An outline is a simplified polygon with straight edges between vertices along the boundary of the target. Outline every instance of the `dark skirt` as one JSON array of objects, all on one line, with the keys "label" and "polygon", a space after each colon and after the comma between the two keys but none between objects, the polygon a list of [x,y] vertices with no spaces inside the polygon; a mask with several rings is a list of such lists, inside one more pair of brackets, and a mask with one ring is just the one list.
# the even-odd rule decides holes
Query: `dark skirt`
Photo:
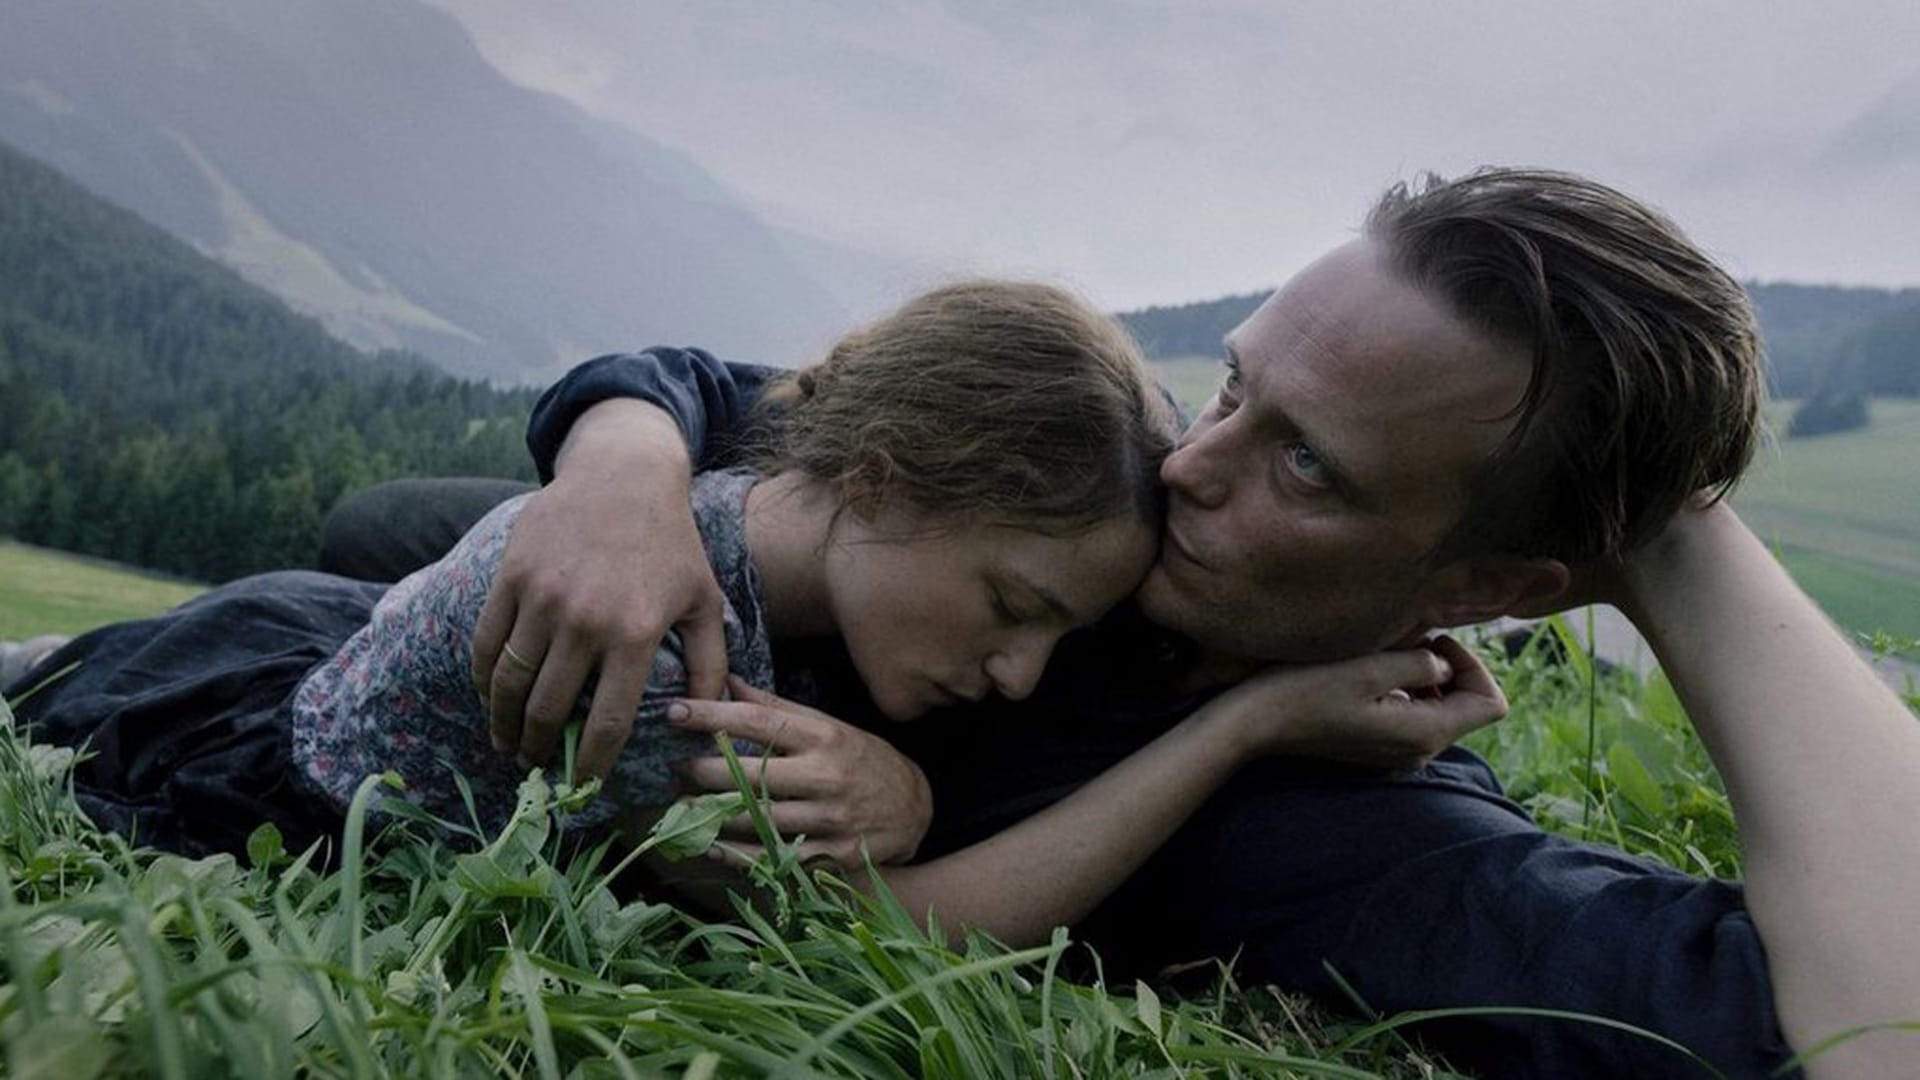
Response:
[{"label": "dark skirt", "polygon": [[262,575],[228,583],[156,618],[110,625],[77,637],[6,692],[10,700],[69,665],[75,669],[49,681],[14,710],[32,742],[82,748],[86,755],[73,772],[78,804],[96,825],[143,845],[194,856],[220,852],[243,854],[248,836],[265,821],[277,824],[291,853],[339,833],[342,815],[298,776],[290,761],[290,700],[303,677],[364,625],[387,586],[298,570]]}]

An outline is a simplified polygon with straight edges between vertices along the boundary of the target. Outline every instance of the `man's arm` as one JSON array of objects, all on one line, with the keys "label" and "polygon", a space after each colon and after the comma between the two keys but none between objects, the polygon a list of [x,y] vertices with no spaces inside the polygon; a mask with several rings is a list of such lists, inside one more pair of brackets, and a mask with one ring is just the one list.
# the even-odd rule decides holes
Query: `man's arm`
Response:
[{"label": "man's arm", "polygon": [[[595,687],[577,766],[588,776],[604,776],[624,744],[657,646],[671,627],[680,631],[692,694],[716,697],[726,676],[720,598],[688,507],[691,447],[703,457],[734,441],[771,373],[766,368],[724,364],[702,350],[656,348],[601,357],[579,365],[541,396],[530,421],[527,442],[545,487],[523,511],[474,636],[473,673],[476,688],[488,704],[493,744],[527,762],[547,762],[560,745],[562,729],[585,686]],[[643,579],[629,571],[643,559],[658,571]]]},{"label": "man's arm", "polygon": [[[1778,1012],[1789,1041],[1802,1052],[1849,1028],[1871,1023],[1920,1021],[1920,938],[1911,931],[1913,900],[1920,895],[1920,723],[1878,679],[1727,505],[1682,514],[1664,535],[1625,560],[1609,596],[1649,639],[1727,785],[1746,855],[1747,904],[1767,950]],[[1899,1076],[1920,1055],[1920,1033],[1874,1033],[1838,1046],[1808,1067],[1813,1076]]]}]

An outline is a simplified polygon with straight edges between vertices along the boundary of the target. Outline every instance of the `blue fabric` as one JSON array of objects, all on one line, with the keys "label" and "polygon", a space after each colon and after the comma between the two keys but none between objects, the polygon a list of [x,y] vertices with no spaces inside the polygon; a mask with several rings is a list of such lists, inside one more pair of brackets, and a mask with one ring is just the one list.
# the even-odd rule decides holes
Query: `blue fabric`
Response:
[{"label": "blue fabric", "polygon": [[73,775],[77,803],[96,825],[144,844],[195,856],[221,852],[244,855],[247,836],[263,821],[278,823],[290,852],[338,834],[342,819],[319,790],[304,784],[289,760],[290,697],[302,678],[365,623],[387,586],[296,570],[239,579],[152,619],[115,623],[76,638],[8,693],[21,694],[40,675],[79,665],[43,686],[18,706],[15,715],[34,741],[86,749]]},{"label": "blue fabric", "polygon": [[[1108,978],[1122,979],[1201,957],[1234,958],[1242,985],[1269,983],[1353,1007],[1334,972],[1375,1012],[1481,1005],[1559,1009],[1619,1020],[1677,1040],[1730,1076],[1765,1076],[1792,1056],[1777,1028],[1763,947],[1734,884],[1706,881],[1606,848],[1547,835],[1505,796],[1484,761],[1456,748],[1416,774],[1383,775],[1298,759],[1272,759],[1247,768],[1077,931],[1098,949]],[[926,770],[934,791],[935,821],[920,855],[931,857],[984,838],[1063,796],[1189,713],[1204,698],[1175,693],[1183,649],[1136,615],[1124,612],[1064,643],[1036,693],[1023,703],[996,702],[895,727],[878,717],[834,645],[819,642],[809,657],[782,646],[782,691],[888,736]],[[655,402],[673,414],[705,463],[737,440],[767,369],[726,365],[703,351],[657,349],[592,361],[548,391],[528,436],[544,477],[570,420],[595,401],[625,395]],[[1588,1022],[1507,1016],[1464,1018],[1422,1025],[1419,1033],[1457,1065],[1496,1077],[1704,1076],[1690,1059],[1649,1040]]]},{"label": "blue fabric", "polygon": [[727,456],[729,438],[743,430],[754,402],[770,380],[782,373],[778,369],[744,364],[724,364],[703,350],[656,347],[641,352],[606,355],[576,366],[537,401],[526,440],[542,484],[552,481],[554,461],[573,422],[592,405],[614,397],[640,398],[661,406],[677,420],[689,447],[702,448],[703,469],[734,463]]}]

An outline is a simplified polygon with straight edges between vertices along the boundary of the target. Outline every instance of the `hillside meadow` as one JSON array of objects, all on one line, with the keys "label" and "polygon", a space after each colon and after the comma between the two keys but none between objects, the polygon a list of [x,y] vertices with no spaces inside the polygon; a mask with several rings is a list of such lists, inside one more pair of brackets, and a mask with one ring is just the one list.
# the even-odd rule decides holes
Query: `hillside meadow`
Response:
[{"label": "hillside meadow", "polygon": [[148,616],[183,602],[199,592],[202,586],[167,578],[138,573],[116,565],[0,540],[0,639],[19,639],[46,633],[75,634],[103,623]]}]

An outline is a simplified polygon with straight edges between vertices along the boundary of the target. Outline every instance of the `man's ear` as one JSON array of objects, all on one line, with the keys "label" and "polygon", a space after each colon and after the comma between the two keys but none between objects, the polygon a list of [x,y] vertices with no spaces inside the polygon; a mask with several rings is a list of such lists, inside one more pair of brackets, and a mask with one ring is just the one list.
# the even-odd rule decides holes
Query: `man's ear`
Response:
[{"label": "man's ear", "polygon": [[1555,559],[1495,556],[1464,560],[1444,570],[1428,605],[1425,622],[1433,627],[1468,626],[1508,615],[1531,617],[1560,609],[1555,600],[1566,594],[1573,577],[1567,565]]}]

